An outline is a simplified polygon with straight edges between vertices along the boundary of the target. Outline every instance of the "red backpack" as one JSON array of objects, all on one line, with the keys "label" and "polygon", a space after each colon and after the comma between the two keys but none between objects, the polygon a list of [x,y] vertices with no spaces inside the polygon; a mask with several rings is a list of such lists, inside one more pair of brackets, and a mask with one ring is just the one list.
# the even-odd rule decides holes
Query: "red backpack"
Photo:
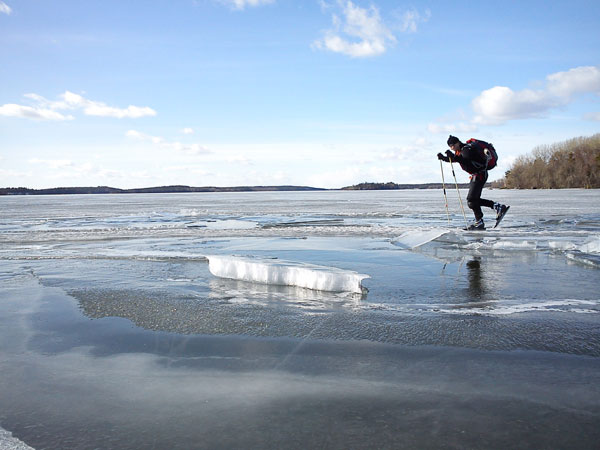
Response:
[{"label": "red backpack", "polygon": [[487,170],[493,169],[497,164],[498,156],[496,151],[492,144],[487,142],[471,138],[465,143],[470,144],[474,148],[480,152],[483,160],[487,160]]}]

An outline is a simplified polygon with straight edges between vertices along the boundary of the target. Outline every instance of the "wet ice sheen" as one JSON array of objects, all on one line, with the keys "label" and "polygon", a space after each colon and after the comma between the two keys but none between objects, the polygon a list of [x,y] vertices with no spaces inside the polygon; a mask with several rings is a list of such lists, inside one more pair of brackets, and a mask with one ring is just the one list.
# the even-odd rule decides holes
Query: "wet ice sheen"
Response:
[{"label": "wet ice sheen", "polygon": [[[490,197],[512,207],[499,228],[476,234],[459,230],[465,225],[457,202],[450,197],[451,225],[447,221],[442,191],[427,191],[0,197],[0,445],[29,445],[36,448],[446,448],[593,448],[600,439],[600,295],[600,197],[596,191],[491,191]],[[363,283],[370,289],[366,295],[353,293]],[[315,290],[335,287],[349,292]]]}]

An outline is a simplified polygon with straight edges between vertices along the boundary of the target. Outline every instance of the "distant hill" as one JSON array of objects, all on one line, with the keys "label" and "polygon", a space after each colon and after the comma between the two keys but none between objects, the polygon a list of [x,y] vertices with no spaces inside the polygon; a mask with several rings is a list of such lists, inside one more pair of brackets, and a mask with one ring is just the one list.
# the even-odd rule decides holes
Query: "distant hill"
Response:
[{"label": "distant hill", "polygon": [[[382,183],[364,182],[359,184],[342,188],[342,190],[391,190],[414,189],[442,189],[443,186],[442,183],[408,184],[397,184],[392,182]],[[464,188],[468,188],[468,184],[459,184],[459,187]]]},{"label": "distant hill", "polygon": [[167,186],[130,189],[121,189],[104,186],[92,187],[63,187],[44,189],[32,189],[23,187],[13,188],[0,188],[0,195],[53,195],[76,194],[119,194],[142,193],[182,193],[205,192],[243,192],[266,191],[319,191],[324,189],[301,186],[247,186],[225,187],[194,187],[179,185]]},{"label": "distant hill", "polygon": [[[56,195],[79,194],[125,194],[148,193],[188,193],[211,192],[265,192],[288,191],[326,191],[327,189],[302,186],[292,186],[288,185],[278,186],[251,186],[217,187],[212,186],[202,187],[195,187],[180,185],[128,189],[122,189],[105,186],[89,187],[62,187],[43,189],[34,189],[23,187],[11,188],[0,188],[0,195]],[[341,190],[391,190],[414,189],[442,189],[442,183],[408,184],[397,184],[392,182],[384,183],[365,182],[355,185],[341,188]],[[459,184],[459,188],[468,188],[468,184]]]}]

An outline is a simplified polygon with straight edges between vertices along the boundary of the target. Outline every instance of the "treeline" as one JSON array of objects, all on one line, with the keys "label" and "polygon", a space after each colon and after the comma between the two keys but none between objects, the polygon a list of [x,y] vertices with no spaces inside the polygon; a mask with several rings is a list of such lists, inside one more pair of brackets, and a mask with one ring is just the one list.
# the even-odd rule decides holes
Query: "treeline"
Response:
[{"label": "treeline", "polygon": [[104,186],[92,187],[63,187],[43,189],[34,189],[22,187],[14,188],[0,188],[0,195],[55,195],[78,194],[122,194],[145,193],[187,193],[210,192],[236,192],[291,191],[307,191],[322,190],[324,189],[302,186],[247,186],[225,187],[194,187],[178,185],[167,186],[143,188],[125,189],[121,189]]},{"label": "treeline", "polygon": [[510,169],[506,173],[504,179],[493,184],[499,187],[522,189],[584,188],[600,188],[600,133],[589,137],[581,137],[550,145],[539,146],[533,149],[532,154],[518,157]]},{"label": "treeline", "polygon": [[0,188],[0,195],[51,195],[74,194],[103,194],[122,193],[122,190],[105,186],[99,186],[97,187],[63,187],[43,189],[34,189],[23,187],[19,187],[15,188],[11,187],[7,188]]},{"label": "treeline", "polygon": [[[364,182],[359,184],[345,187],[342,188],[342,190],[390,190],[413,189],[442,189],[442,183],[435,183],[413,184],[399,184],[391,182],[384,183],[368,182]],[[468,187],[468,184],[459,184],[459,187],[465,188]]]}]

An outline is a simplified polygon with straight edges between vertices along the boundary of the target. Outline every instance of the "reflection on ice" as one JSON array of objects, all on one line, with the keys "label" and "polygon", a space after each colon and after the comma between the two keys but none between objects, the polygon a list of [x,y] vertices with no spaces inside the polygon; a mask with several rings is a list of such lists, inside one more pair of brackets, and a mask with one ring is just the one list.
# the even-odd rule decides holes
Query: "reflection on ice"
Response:
[{"label": "reflection on ice", "polygon": [[209,261],[209,271],[217,277],[275,285],[296,286],[315,290],[337,292],[349,292],[362,293],[365,289],[360,282],[370,276],[367,275],[331,267],[320,266],[288,261],[268,259],[249,258],[233,256],[220,256],[212,255],[207,257]]},{"label": "reflection on ice", "polygon": [[327,292],[292,286],[273,285],[249,282],[215,277],[207,284],[210,289],[208,299],[221,303],[236,304],[241,306],[248,305],[254,305],[267,308],[280,308],[294,314],[300,312],[304,315],[323,313],[327,314],[339,309],[357,310],[366,308],[366,293],[358,294],[354,292]]}]

